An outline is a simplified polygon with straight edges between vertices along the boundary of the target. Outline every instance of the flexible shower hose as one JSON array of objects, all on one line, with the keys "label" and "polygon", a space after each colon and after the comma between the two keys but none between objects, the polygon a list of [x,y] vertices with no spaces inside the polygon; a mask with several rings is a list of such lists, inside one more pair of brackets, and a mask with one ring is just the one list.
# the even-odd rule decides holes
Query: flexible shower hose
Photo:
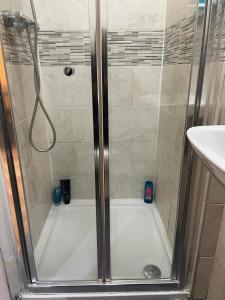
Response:
[{"label": "flexible shower hose", "polygon": [[[26,29],[27,34],[30,48],[33,60],[34,66],[34,83],[36,95],[36,98],[33,112],[32,114],[31,121],[29,129],[29,141],[31,145],[36,151],[41,152],[47,152],[49,151],[55,146],[56,142],[56,131],[53,123],[42,101],[41,94],[41,90],[40,75],[38,63],[38,29],[36,25],[32,26],[27,26]],[[38,107],[39,104],[41,108],[49,123],[52,130],[53,135],[53,139],[52,143],[49,147],[45,149],[41,149],[36,146],[33,140],[33,129]],[[32,37],[31,35],[30,28],[33,28],[34,36],[34,44],[32,44]]]}]

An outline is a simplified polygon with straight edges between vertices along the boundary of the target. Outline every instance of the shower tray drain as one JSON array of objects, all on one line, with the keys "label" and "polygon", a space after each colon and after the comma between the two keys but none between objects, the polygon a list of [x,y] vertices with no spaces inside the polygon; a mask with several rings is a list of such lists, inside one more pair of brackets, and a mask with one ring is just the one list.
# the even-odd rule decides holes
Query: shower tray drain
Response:
[{"label": "shower tray drain", "polygon": [[153,265],[146,265],[143,270],[144,275],[147,279],[151,280],[153,279],[157,279],[161,278],[161,271],[157,266]]}]

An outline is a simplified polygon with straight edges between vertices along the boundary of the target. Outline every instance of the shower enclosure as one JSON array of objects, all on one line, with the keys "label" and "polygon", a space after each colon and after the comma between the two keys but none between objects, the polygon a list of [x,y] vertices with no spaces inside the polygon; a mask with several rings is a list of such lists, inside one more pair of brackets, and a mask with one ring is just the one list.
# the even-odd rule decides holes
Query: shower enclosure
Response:
[{"label": "shower enclosure", "polygon": [[[188,189],[189,151],[184,147],[185,129],[196,115],[193,107],[198,108],[194,103],[200,94],[201,67],[204,63],[204,55],[200,50],[207,37],[203,33],[209,21],[209,14],[204,4],[194,0],[157,0],[85,0],[13,1],[4,1],[0,4],[1,14],[1,83],[2,93],[1,112],[7,169],[9,175],[12,198],[9,202],[12,218],[20,269],[26,289],[32,292],[81,291],[147,291],[178,290],[184,288],[187,275],[184,271],[184,255],[183,248]],[[36,24],[34,29],[38,35],[38,63],[31,50],[35,42],[35,32],[13,26],[8,26],[4,20],[5,11],[13,15],[18,11]],[[70,179],[71,193],[70,204],[53,205],[53,190],[59,186],[62,179]],[[38,66],[40,76],[40,95],[44,107],[39,106],[33,121],[37,89],[34,84]],[[153,203],[143,202],[150,183]],[[29,133],[34,120],[32,142],[38,148],[50,150],[46,152],[39,152],[32,145]],[[43,112],[43,107],[52,122],[55,130],[56,136]],[[218,0],[216,14],[220,12],[220,4]]]}]

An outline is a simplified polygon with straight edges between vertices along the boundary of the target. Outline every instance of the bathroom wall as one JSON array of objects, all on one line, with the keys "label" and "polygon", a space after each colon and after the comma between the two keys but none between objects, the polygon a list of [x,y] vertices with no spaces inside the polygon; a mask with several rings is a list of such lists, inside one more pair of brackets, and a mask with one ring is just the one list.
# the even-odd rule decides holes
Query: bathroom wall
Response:
[{"label": "bathroom wall", "polygon": [[[2,25],[1,30],[4,54],[6,62],[6,69],[8,77],[9,87],[12,104],[14,119],[14,123],[16,131],[22,169],[26,200],[28,209],[33,242],[35,247],[38,239],[49,211],[51,203],[51,194],[52,184],[50,170],[50,163],[48,154],[41,154],[33,150],[29,143],[28,136],[28,132],[35,99],[35,95],[33,79],[33,67],[31,63],[27,64],[27,57],[31,57],[27,48],[27,42],[25,33],[17,33],[13,30],[6,30]],[[46,129],[44,119],[42,113],[38,112],[35,122],[34,135],[34,139],[38,146],[45,147],[47,143]],[[32,19],[32,14],[30,1],[1,1],[0,9],[21,10]]]},{"label": "bathroom wall", "polygon": [[[88,0],[68,0],[66,6],[61,0],[53,1],[45,1],[35,0],[34,3],[38,22],[40,26],[39,41],[39,49],[40,57],[44,99],[45,104],[56,128],[57,136],[57,142],[55,147],[50,153],[51,169],[54,187],[58,185],[61,178],[70,178],[72,198],[77,199],[95,199],[94,180],[93,120],[92,115],[92,96],[89,37],[89,23]],[[70,77],[64,76],[64,67],[68,65],[75,68],[75,74]],[[51,141],[50,133],[49,140]]]},{"label": "bathroom wall", "polygon": [[[218,242],[214,261],[211,262],[210,267],[212,271],[212,275],[210,281],[208,295],[207,299],[210,300],[216,299],[219,300],[223,300],[225,297],[225,210],[222,217],[222,222],[220,230]],[[225,201],[225,188],[223,188],[223,200],[222,198],[224,204]],[[223,210],[221,208],[220,214],[222,214]]]},{"label": "bathroom wall", "polygon": [[179,0],[167,0],[166,5],[166,31],[164,49],[164,55],[160,104],[159,126],[157,150],[156,181],[156,202],[170,241],[172,246],[174,242],[178,197],[179,182],[182,158],[184,134],[184,128],[188,98],[190,74],[192,58],[193,40],[194,36],[195,16],[197,1],[193,0],[177,1]]},{"label": "bathroom wall", "polygon": [[[154,180],[156,155],[161,77],[163,44],[165,21],[165,1],[133,0],[113,1],[107,1],[108,23],[109,89],[110,186],[111,192],[111,198],[143,198],[143,192],[144,182],[149,179]],[[52,175],[54,185],[58,184],[60,178],[70,177],[72,185],[72,197],[78,199],[94,198],[94,167],[93,144],[92,105],[90,62],[88,1],[78,0],[69,1],[66,6],[60,1],[54,1],[54,7],[51,1],[45,1],[35,0],[34,3],[38,21],[40,25],[39,49],[44,90],[44,99],[56,127],[57,135],[57,144],[50,154]],[[67,65],[75,66],[75,75],[67,78],[63,73],[63,68]]]},{"label": "bathroom wall", "polygon": [[155,1],[144,0],[140,1],[134,0],[129,0],[117,1],[112,0],[107,2],[108,22],[108,44],[109,66],[109,113],[110,169],[110,186],[111,198],[136,198],[143,199],[144,184],[146,180],[155,180],[156,155],[158,134],[158,124],[161,86],[162,58],[165,21],[165,0]]}]

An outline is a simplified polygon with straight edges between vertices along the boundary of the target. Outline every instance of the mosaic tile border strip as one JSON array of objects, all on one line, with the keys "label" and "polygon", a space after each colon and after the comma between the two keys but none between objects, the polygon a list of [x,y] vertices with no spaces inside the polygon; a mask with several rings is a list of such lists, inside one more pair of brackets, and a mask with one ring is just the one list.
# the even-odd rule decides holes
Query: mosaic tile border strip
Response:
[{"label": "mosaic tile border strip", "polygon": [[[142,64],[155,65],[160,65],[162,60],[163,42],[163,31],[151,32],[145,31],[141,32],[135,31],[121,31],[119,32],[108,32],[108,57],[109,65],[138,65]],[[89,41],[90,39],[88,33],[76,32],[40,32],[39,39],[39,48],[40,60],[42,65],[80,64],[84,64],[85,65],[90,64],[90,46]]]},{"label": "mosaic tile border strip", "polygon": [[38,44],[40,61],[41,65],[57,65],[74,64],[78,65],[83,64],[85,65],[90,64],[90,40],[89,33],[83,32],[69,32],[39,31],[39,40]]},{"label": "mosaic tile border strip", "polygon": [[1,38],[3,46],[4,58],[5,62],[11,63],[14,64],[32,64],[33,62],[26,32],[24,31],[19,32],[15,32],[15,29],[9,27],[6,31],[4,27],[5,26],[1,26]]},{"label": "mosaic tile border strip", "polygon": [[190,15],[178,22],[174,24],[166,29],[165,38],[164,62],[164,65],[173,64],[190,64],[192,61],[193,49],[194,35],[195,15],[191,13]]},{"label": "mosaic tile border strip", "polygon": [[[215,36],[214,40],[215,40],[213,52],[213,54],[216,58],[218,54],[220,58],[221,63],[222,62],[225,62],[225,16],[223,16],[222,25],[222,33],[221,30],[221,26],[220,22],[223,8],[223,4],[222,1],[219,1],[219,8],[217,14],[217,22],[215,30]],[[218,51],[218,42],[220,47],[219,52]]]},{"label": "mosaic tile border strip", "polygon": [[[164,35],[164,31],[118,31],[116,32],[108,32],[108,58],[109,66],[113,66],[122,65],[126,66],[145,65],[155,66],[162,65],[163,45]],[[74,32],[39,31],[39,51],[40,63],[44,66],[65,65],[69,64],[76,65],[90,65],[90,40],[89,33],[80,31]],[[186,64],[191,63],[194,33],[194,15],[192,14],[166,29],[165,35],[164,56],[163,64]],[[6,62],[17,64],[32,64],[31,54],[28,44],[26,33],[22,31],[19,35],[11,29],[6,31],[3,27],[2,33],[2,37]]]},{"label": "mosaic tile border strip", "polygon": [[125,66],[134,65],[161,65],[162,63],[163,46],[164,32],[162,31],[121,31],[117,32],[108,32],[108,57],[109,65],[127,65]]}]

